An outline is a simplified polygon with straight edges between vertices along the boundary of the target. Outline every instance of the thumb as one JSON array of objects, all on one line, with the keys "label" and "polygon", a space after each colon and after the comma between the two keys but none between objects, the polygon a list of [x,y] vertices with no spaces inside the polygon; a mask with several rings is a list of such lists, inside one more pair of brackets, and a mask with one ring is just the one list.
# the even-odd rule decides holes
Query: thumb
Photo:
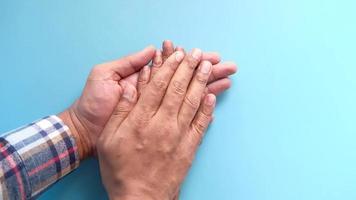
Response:
[{"label": "thumb", "polygon": [[142,50],[133,54],[124,57],[120,59],[109,62],[107,65],[120,76],[120,79],[124,78],[134,73],[139,71],[153,59],[155,52],[155,47],[151,45]]},{"label": "thumb", "polygon": [[106,136],[108,135],[115,134],[115,131],[126,118],[130,112],[136,104],[137,98],[137,92],[135,87],[128,83],[124,82],[123,83],[123,93],[111,116],[104,129],[102,134],[103,136],[106,132],[108,134],[107,135],[102,137],[108,137]]}]

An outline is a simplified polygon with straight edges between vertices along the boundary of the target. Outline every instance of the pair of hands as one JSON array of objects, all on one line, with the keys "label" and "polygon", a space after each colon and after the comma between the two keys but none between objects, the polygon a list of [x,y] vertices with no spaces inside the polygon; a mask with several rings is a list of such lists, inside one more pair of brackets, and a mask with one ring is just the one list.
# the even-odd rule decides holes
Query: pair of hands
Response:
[{"label": "pair of hands", "polygon": [[[228,88],[231,84],[227,76],[236,72],[236,66],[232,63],[221,63],[218,55],[214,53],[203,53],[197,49],[186,55],[182,48],[175,48],[170,41],[164,41],[162,52],[151,47],[122,59],[99,65],[92,70],[80,99],[76,101],[72,107],[60,115],[64,121],[69,126],[76,138],[81,159],[93,155],[97,145],[103,181],[110,198],[135,199],[149,198],[156,199],[172,199],[176,197],[180,186],[191,164],[197,147],[211,119],[215,101],[215,96]],[[152,68],[146,65],[152,60]],[[199,64],[199,70],[195,69]]]}]

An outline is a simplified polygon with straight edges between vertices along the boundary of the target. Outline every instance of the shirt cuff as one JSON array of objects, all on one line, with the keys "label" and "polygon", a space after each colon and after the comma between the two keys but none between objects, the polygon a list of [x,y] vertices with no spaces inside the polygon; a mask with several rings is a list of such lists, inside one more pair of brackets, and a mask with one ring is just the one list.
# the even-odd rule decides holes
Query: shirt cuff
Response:
[{"label": "shirt cuff", "polygon": [[35,196],[64,176],[79,166],[79,157],[75,140],[68,127],[64,124],[62,120],[56,116],[52,115],[32,123],[26,126],[10,132],[0,138],[0,187],[0,197],[6,197],[3,199],[29,199]]}]

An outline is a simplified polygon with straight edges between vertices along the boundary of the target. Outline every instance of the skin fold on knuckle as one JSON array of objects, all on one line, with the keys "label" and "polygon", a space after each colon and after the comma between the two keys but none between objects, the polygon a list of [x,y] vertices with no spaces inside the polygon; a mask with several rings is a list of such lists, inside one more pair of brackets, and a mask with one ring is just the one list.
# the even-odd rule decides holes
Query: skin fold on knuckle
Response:
[{"label": "skin fold on knuckle", "polygon": [[202,114],[195,122],[192,126],[196,133],[201,134],[203,134],[208,125],[210,121],[210,118],[212,117]]},{"label": "skin fold on knuckle", "polygon": [[118,105],[114,110],[112,114],[113,116],[118,117],[122,117],[127,115],[130,111],[130,105],[126,105],[128,104],[124,105]]},{"label": "skin fold on knuckle", "polygon": [[157,92],[164,92],[166,87],[167,87],[168,83],[164,80],[161,78],[155,78],[152,80],[153,92],[159,91]]},{"label": "skin fold on knuckle", "polygon": [[184,99],[184,103],[188,105],[190,107],[194,109],[197,109],[199,107],[200,103],[201,97],[199,97],[195,95],[187,95]]},{"label": "skin fold on knuckle", "polygon": [[172,84],[173,88],[173,92],[178,95],[181,96],[184,94],[185,94],[186,90],[184,87],[182,82],[180,81],[174,80]]},{"label": "skin fold on knuckle", "polygon": [[145,84],[149,81],[148,80],[146,77],[142,76],[140,76],[137,81],[138,81],[138,84],[142,84],[140,85]]},{"label": "skin fold on knuckle", "polygon": [[208,80],[208,75],[206,75],[200,72],[198,72],[195,76],[195,80],[201,85],[206,85]]}]

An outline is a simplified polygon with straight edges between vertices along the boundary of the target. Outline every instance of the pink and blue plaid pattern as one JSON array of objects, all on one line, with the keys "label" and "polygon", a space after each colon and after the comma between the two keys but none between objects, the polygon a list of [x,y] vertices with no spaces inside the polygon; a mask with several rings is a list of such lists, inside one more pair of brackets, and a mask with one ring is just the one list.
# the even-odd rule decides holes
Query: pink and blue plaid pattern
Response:
[{"label": "pink and blue plaid pattern", "polygon": [[68,128],[57,116],[49,116],[16,130],[9,132],[0,138],[0,199],[31,199],[39,194],[45,189],[54,183],[59,179],[79,166],[79,158],[75,141]]}]

